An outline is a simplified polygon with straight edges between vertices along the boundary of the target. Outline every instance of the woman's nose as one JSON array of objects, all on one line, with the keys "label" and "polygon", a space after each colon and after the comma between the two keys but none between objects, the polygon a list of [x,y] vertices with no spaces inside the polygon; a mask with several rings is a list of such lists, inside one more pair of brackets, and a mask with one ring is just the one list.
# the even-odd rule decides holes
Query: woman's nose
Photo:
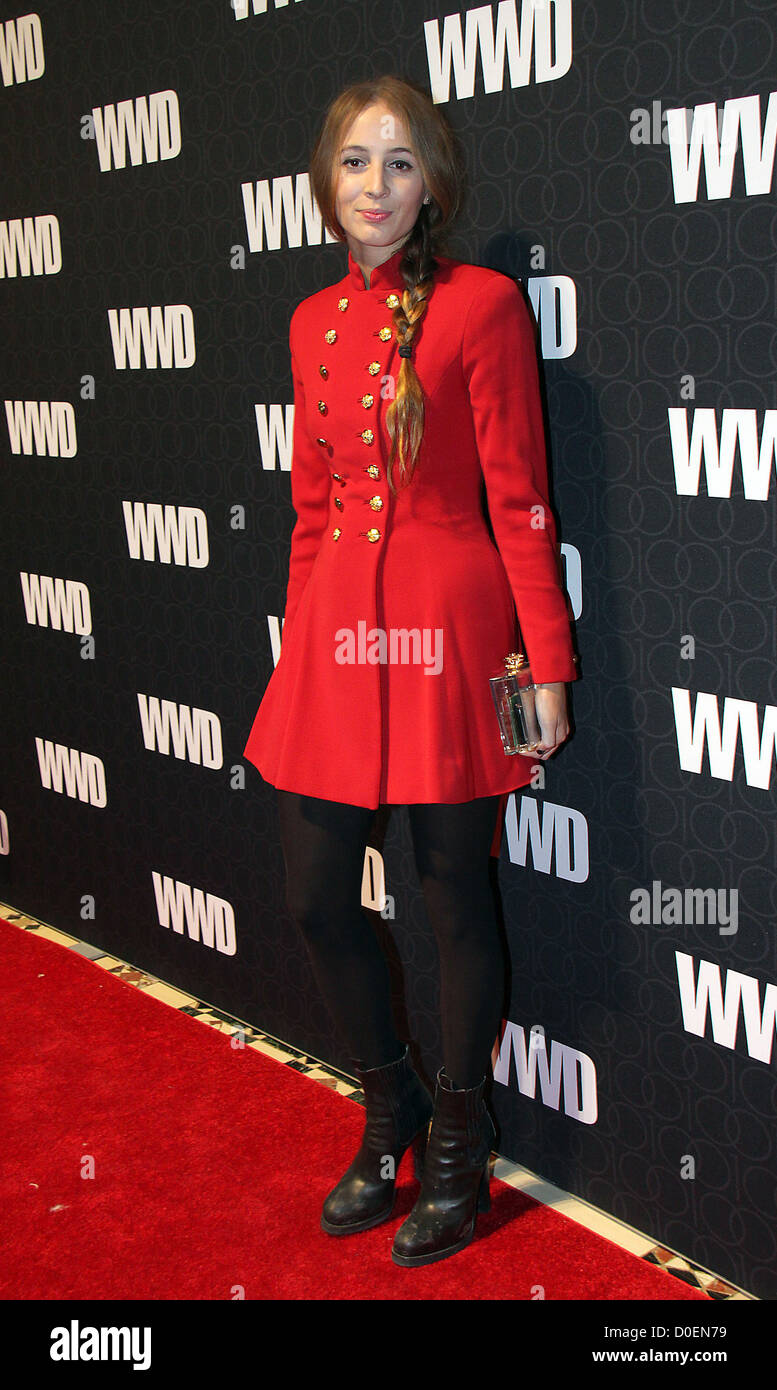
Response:
[{"label": "woman's nose", "polygon": [[373,195],[380,195],[386,191],[386,185],[385,176],[382,164],[369,166],[365,174],[365,191]]}]

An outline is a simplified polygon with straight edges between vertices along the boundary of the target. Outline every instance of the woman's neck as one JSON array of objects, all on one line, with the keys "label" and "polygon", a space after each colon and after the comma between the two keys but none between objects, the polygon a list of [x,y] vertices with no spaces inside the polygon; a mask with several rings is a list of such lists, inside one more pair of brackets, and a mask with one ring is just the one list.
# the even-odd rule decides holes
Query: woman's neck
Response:
[{"label": "woman's neck", "polygon": [[375,248],[373,253],[375,258],[365,262],[364,255],[364,248],[360,245],[355,248],[352,244],[349,248],[353,259],[361,271],[366,289],[370,288],[371,275],[373,271],[393,258],[404,244],[404,240],[389,248]]}]

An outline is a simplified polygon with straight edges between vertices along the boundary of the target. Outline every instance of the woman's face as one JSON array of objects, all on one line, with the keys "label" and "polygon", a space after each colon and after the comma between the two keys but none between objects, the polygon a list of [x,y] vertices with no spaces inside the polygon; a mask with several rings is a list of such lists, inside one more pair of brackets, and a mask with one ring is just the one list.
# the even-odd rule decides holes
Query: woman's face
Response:
[{"label": "woman's face", "polygon": [[407,130],[400,118],[382,103],[365,108],[345,133],[342,145],[337,155],[336,214],[354,258],[365,265],[376,266],[388,259],[398,250],[413,228],[426,191],[424,179]]}]

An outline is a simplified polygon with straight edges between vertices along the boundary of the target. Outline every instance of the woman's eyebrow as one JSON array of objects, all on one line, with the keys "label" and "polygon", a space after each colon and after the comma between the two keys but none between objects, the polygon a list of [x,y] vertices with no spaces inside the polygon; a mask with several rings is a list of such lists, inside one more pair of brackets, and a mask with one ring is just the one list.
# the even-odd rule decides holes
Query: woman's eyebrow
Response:
[{"label": "woman's eyebrow", "polygon": [[[414,152],[406,147],[394,147],[387,153],[406,153],[411,154]],[[362,152],[369,152],[366,147],[351,144],[343,147],[343,151],[348,149],[355,150]]]}]

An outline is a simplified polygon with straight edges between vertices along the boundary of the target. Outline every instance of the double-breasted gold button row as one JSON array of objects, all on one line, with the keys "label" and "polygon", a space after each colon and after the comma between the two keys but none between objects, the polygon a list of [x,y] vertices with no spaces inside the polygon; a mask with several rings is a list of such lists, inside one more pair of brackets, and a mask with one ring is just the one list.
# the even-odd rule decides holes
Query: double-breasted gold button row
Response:
[{"label": "double-breasted gold button row", "polygon": [[[359,403],[366,409],[370,408],[374,403],[374,395],[367,393],[360,398],[359,399]],[[328,413],[328,408],[326,404],[323,400],[318,400],[318,406],[319,412],[324,415]]]},{"label": "double-breasted gold button row", "polygon": [[[381,476],[379,465],[371,464],[363,469],[373,481],[379,480]],[[345,485],[348,479],[337,472],[333,472],[332,476],[336,481]],[[318,440],[319,443],[327,441]]]},{"label": "double-breasted gold button row", "polygon": [[[372,429],[368,428],[359,432],[359,436],[365,444],[370,445],[374,442],[375,435]],[[317,437],[316,442],[322,447],[329,447],[329,441],[323,437]]]},{"label": "double-breasted gold button row", "polygon": [[[370,445],[374,442],[375,435],[372,429],[368,428],[359,432],[359,436],[365,444]],[[329,441],[323,437],[317,437],[316,442],[322,447],[329,447]]]},{"label": "double-breasted gold button row", "polygon": [[[374,512],[382,511],[384,507],[384,500],[378,493],[367,499],[361,499]],[[358,533],[373,543],[380,538],[380,531],[374,527],[366,531]],[[380,477],[380,470],[377,465],[370,465],[364,470],[374,481]],[[332,476],[335,481],[343,486],[347,485],[347,478],[337,472],[333,472]],[[344,503],[341,497],[334,496],[334,505],[340,512],[344,511]],[[342,528],[338,526],[334,529],[332,534],[333,540],[338,541],[342,533]]]},{"label": "double-breasted gold button row", "polygon": [[[384,506],[383,498],[376,494],[366,500],[372,511],[381,511]],[[381,533],[378,528],[373,527],[359,534],[365,537],[370,543],[374,543],[380,539]],[[377,336],[384,342],[392,338],[392,328],[387,325],[377,331]],[[360,436],[365,444],[370,445],[374,442],[374,432],[369,428],[360,432]],[[380,479],[380,468],[373,464],[364,469],[373,481]],[[373,361],[365,366],[370,375],[375,376],[381,371],[381,364],[377,361]],[[362,408],[369,409],[374,403],[374,395],[366,393],[361,398]],[[330,345],[337,341],[337,331],[331,328],[324,335],[325,341]],[[400,303],[399,298],[394,294],[390,294],[385,300],[387,307],[394,308]],[[337,307],[340,312],[346,312],[350,301],[346,296],[338,301]],[[328,370],[324,364],[320,364],[319,371],[322,379],[327,380],[329,375]],[[334,541],[338,541],[343,533],[339,526],[334,528],[332,535]],[[323,401],[318,401],[318,409],[322,415],[327,414],[327,404]],[[344,504],[341,498],[336,496],[333,501],[338,510],[344,510]],[[333,472],[332,477],[339,483],[345,485],[346,479],[341,475]],[[324,447],[329,442],[320,437],[317,442]]]},{"label": "double-breasted gold button row", "polygon": [[[380,539],[381,533],[378,528],[370,528],[369,530],[359,533],[360,536],[364,536],[369,542],[374,543]],[[338,541],[343,533],[341,527],[335,527],[332,534],[333,541]]]},{"label": "double-breasted gold button row", "polygon": [[[384,505],[383,500],[379,495],[375,495],[369,499],[364,499],[373,511],[377,511],[382,510]],[[334,503],[337,508],[342,511],[345,507],[341,497],[337,496],[334,499]]]},{"label": "double-breasted gold button row", "polygon": [[[393,335],[393,329],[389,326],[384,326],[374,332],[384,342],[388,341]],[[335,329],[330,329],[325,332],[324,337],[327,344],[332,345],[337,341],[338,335]]]},{"label": "double-breasted gold button row", "polygon": [[[388,307],[393,309],[399,305],[400,301],[398,296],[392,292],[387,297],[385,302]],[[349,305],[349,300],[346,296],[339,299],[337,307],[341,312],[345,312]]]},{"label": "double-breasted gold button row", "polygon": [[[366,393],[359,399],[364,409],[372,408],[375,398],[371,393]],[[377,361],[373,361],[365,366],[370,375],[376,375],[380,370],[381,364]],[[335,329],[330,329],[324,335],[327,343],[334,343],[338,337]],[[323,380],[329,380],[329,370],[323,362],[319,367],[319,372]],[[329,412],[326,401],[318,400],[318,411],[324,416]],[[338,301],[338,308],[342,311],[348,308],[349,301],[346,297]],[[391,336],[391,329],[387,327],[380,330],[380,335],[383,339]],[[372,439],[365,439],[365,442],[371,443]],[[396,300],[396,296],[389,297]]]},{"label": "double-breasted gold button row", "polygon": [[[381,365],[378,361],[374,361],[367,364],[366,369],[372,376],[376,375],[380,370]],[[319,364],[319,372],[322,378],[326,380],[329,376],[329,372],[324,364]]]}]

